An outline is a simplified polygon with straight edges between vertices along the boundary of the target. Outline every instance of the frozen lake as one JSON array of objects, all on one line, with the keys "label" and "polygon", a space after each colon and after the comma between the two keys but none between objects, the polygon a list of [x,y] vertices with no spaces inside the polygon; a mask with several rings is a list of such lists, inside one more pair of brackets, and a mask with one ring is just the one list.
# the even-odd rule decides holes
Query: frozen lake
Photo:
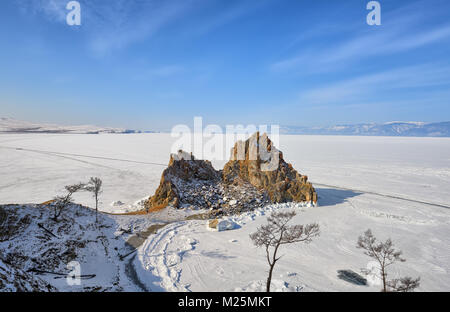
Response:
[{"label": "frozen lake", "polygon": [[[109,212],[120,212],[139,208],[135,203],[153,194],[159,183],[161,174],[169,160],[171,146],[175,140],[168,134],[132,134],[128,135],[112,134],[93,135],[79,134],[0,134],[0,164],[1,168],[0,193],[0,203],[40,203],[51,199],[56,195],[62,192],[65,185],[87,180],[92,176],[97,176],[103,179],[104,191],[102,195],[100,209]],[[333,136],[309,136],[287,135],[280,138],[280,149],[283,153],[286,161],[291,162],[300,173],[307,175],[312,182],[403,197],[440,204],[450,204],[450,138],[353,137]],[[87,194],[80,194],[76,199],[83,204],[92,206],[92,201]],[[222,168],[225,161],[213,161],[215,168]],[[124,204],[112,206],[114,202]]]}]

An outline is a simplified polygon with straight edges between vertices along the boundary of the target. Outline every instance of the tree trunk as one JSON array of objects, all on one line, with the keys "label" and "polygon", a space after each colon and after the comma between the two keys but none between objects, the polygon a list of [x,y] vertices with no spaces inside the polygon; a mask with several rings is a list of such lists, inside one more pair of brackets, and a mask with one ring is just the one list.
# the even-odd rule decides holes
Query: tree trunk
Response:
[{"label": "tree trunk", "polygon": [[387,292],[386,285],[386,276],[384,268],[382,268],[382,274],[383,288],[383,292]]},{"label": "tree trunk", "polygon": [[270,292],[270,287],[272,276],[273,270],[275,265],[278,260],[276,256],[277,256],[277,252],[280,245],[281,239],[283,236],[283,234],[281,234],[281,236],[274,250],[272,263],[269,261],[270,268],[267,283],[266,291],[269,292]]},{"label": "tree trunk", "polygon": [[55,207],[53,220],[56,222],[58,222],[58,218],[61,213],[61,211],[60,209],[58,213],[58,209],[59,208]]},{"label": "tree trunk", "polygon": [[266,292],[270,292],[270,288],[271,284],[272,275],[275,263],[271,264],[273,265],[270,265],[269,275],[267,281],[266,288]]},{"label": "tree trunk", "polygon": [[96,222],[98,225],[98,199],[96,195]]}]

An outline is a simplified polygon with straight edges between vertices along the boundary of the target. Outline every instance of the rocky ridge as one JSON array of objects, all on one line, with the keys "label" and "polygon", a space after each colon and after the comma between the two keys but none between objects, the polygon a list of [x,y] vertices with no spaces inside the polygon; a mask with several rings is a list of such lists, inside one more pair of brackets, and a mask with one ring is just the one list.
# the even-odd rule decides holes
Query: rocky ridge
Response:
[{"label": "rocky ridge", "polygon": [[161,178],[160,184],[155,193],[145,204],[147,211],[153,211],[169,206],[177,208],[207,208],[216,214],[233,214],[255,209],[270,203],[295,202],[310,204],[317,204],[317,195],[311,183],[307,182],[307,177],[299,174],[292,166],[284,161],[282,153],[275,148],[266,134],[256,133],[247,140],[237,142],[233,148],[230,161],[226,164],[223,170],[217,171],[208,160],[196,160],[192,154],[181,151],[171,155],[168,167],[164,171]]}]

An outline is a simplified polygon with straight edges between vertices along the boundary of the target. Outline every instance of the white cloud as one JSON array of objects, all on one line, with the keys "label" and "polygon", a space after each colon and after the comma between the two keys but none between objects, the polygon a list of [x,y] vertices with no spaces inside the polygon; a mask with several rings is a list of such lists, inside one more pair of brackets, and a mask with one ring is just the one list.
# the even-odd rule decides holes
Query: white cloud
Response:
[{"label": "white cloud", "polygon": [[[206,16],[199,20],[194,20],[189,23],[189,27],[185,27],[181,31],[188,32],[192,35],[202,35],[221,25],[228,23],[270,0],[258,1],[241,1],[215,9],[214,5],[221,1],[211,0],[205,1],[197,0],[77,0],[81,3],[82,26],[79,30],[86,36],[88,46],[96,56],[102,56],[116,50],[125,48],[132,44],[151,38],[165,27],[169,26],[203,9],[208,5],[214,8],[212,15]],[[49,20],[56,23],[66,23],[66,6],[69,0],[16,0],[22,10],[30,11],[38,14],[42,14]]]},{"label": "white cloud", "polygon": [[[410,7],[403,8],[383,15],[383,22],[382,26],[362,26],[356,29],[362,29],[352,38],[315,47],[311,45],[296,55],[292,57],[280,60],[270,65],[270,69],[275,72],[281,72],[290,71],[312,73],[320,73],[333,71],[337,69],[342,69],[363,59],[397,53],[405,52],[445,40],[450,40],[450,24],[444,24],[428,29],[422,30],[423,20],[431,19],[432,17],[419,10],[417,4]],[[339,38],[339,34],[335,37]]]},{"label": "white cloud", "polygon": [[[420,94],[433,94],[429,89],[436,86],[450,85],[450,65],[443,66],[440,64],[427,64],[429,65],[411,66],[357,77],[337,82],[313,89],[307,91],[301,94],[301,102],[310,105],[335,104],[340,104],[344,103],[348,104],[362,102],[366,101],[371,98],[382,98],[384,93],[397,90],[420,92]],[[408,92],[402,92],[402,96],[408,96]]]},{"label": "white cloud", "polygon": [[66,6],[69,1],[65,0],[16,0],[17,6],[22,10],[26,12],[31,12],[35,14],[43,14],[50,20],[56,22],[65,22],[66,18],[67,11],[65,10]]},{"label": "white cloud", "polygon": [[100,56],[108,53],[113,50],[124,48],[131,44],[147,39],[159,31],[165,26],[174,21],[188,11],[191,5],[194,1],[187,0],[183,1],[154,1],[140,2],[136,5],[129,5],[127,1],[117,1],[113,7],[109,7],[104,10],[97,8],[97,13],[102,17],[94,16],[90,16],[86,23],[93,23],[87,25],[94,30],[91,35],[90,46],[95,53]]}]

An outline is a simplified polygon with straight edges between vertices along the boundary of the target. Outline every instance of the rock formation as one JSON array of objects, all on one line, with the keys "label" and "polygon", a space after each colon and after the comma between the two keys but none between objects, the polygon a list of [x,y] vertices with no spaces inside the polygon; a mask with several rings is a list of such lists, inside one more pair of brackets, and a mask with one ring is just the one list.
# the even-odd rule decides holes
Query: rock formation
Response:
[{"label": "rock formation", "polygon": [[168,205],[175,207],[179,207],[180,201],[184,197],[184,193],[189,191],[189,187],[198,186],[205,190],[212,184],[217,184],[220,180],[220,173],[215,170],[209,161],[201,160],[196,160],[193,155],[179,150],[178,154],[172,154],[169,163],[168,168],[163,172],[159,186],[155,193],[155,195],[151,197],[147,203],[147,209],[152,208],[164,207]]},{"label": "rock formation", "polygon": [[176,208],[184,207],[201,208],[217,210],[225,210],[229,213],[246,210],[257,207],[260,207],[269,202],[269,199],[265,192],[260,191],[249,183],[243,183],[239,186],[226,184],[222,182],[222,178],[221,171],[216,171],[209,161],[199,160],[195,159],[192,155],[179,150],[178,154],[171,154],[168,168],[163,172],[160,184],[155,193],[145,204],[147,211],[157,210],[165,207],[169,205]]},{"label": "rock formation", "polygon": [[287,202],[310,202],[317,203],[317,195],[311,183],[307,182],[307,176],[300,175],[292,166],[284,161],[282,152],[276,149],[266,134],[260,135],[256,133],[245,142],[240,141],[236,143],[231,153],[231,159],[225,166],[223,170],[223,180],[227,183],[231,183],[238,179],[248,182],[257,188],[266,190],[272,202],[278,203]]},{"label": "rock formation", "polygon": [[237,142],[232,150],[231,158],[222,171],[215,170],[209,161],[195,159],[191,154],[182,151],[171,155],[168,168],[164,170],[159,186],[154,195],[145,203],[147,212],[170,206],[177,208],[181,207],[206,208],[213,210],[219,210],[223,213],[231,214],[261,207],[271,202],[275,203],[290,202],[305,202],[317,204],[317,195],[311,183],[307,182],[307,177],[299,174],[292,166],[284,161],[282,153],[275,148],[266,134],[261,136],[257,133],[244,142],[242,141]]}]

